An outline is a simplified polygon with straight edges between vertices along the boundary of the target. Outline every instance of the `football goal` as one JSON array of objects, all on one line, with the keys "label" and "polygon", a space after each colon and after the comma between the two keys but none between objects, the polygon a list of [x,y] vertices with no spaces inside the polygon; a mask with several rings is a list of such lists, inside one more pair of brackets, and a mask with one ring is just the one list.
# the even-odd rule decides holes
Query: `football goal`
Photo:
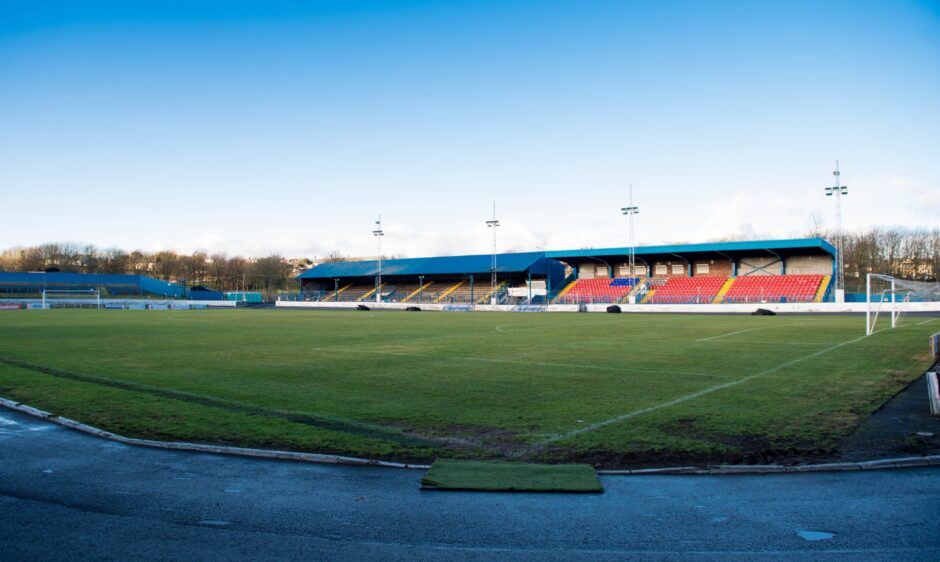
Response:
[{"label": "football goal", "polygon": [[100,291],[97,289],[80,289],[66,290],[62,289],[58,290],[47,289],[42,291],[42,309],[57,308],[101,308],[101,302]]},{"label": "football goal", "polygon": [[870,335],[875,332],[879,318],[885,319],[886,314],[890,322],[890,328],[896,328],[902,316],[909,308],[908,303],[915,302],[927,302],[940,301],[940,283],[922,282],[899,279],[888,275],[869,273],[866,277],[866,334]]}]

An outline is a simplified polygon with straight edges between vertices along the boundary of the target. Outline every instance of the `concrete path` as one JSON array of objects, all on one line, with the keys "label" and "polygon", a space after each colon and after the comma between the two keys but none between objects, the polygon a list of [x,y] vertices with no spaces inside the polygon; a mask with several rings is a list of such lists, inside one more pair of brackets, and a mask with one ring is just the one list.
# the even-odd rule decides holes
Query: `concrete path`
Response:
[{"label": "concrete path", "polygon": [[105,441],[7,410],[0,411],[0,560],[98,559],[113,560],[369,559],[746,560],[940,560],[940,470],[932,468],[882,471],[751,476],[684,476],[602,477],[607,493],[596,495],[478,494],[418,491],[420,471],[318,465],[255,460],[131,447]]}]

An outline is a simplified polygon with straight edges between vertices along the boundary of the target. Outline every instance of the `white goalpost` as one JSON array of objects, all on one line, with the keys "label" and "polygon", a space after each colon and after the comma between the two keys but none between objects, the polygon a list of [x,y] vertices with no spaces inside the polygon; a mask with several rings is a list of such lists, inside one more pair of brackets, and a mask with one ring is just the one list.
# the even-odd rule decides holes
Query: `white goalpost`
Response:
[{"label": "white goalpost", "polygon": [[[898,318],[897,307],[896,279],[890,276],[878,274],[868,273],[866,277],[866,335],[871,335],[875,330],[875,326],[883,305],[887,299],[890,303],[891,327],[896,327]],[[873,291],[873,280],[875,285]]]},{"label": "white goalpost", "polygon": [[866,335],[870,335],[876,332],[876,325],[883,309],[890,314],[890,327],[895,328],[907,307],[906,305],[914,300],[923,301],[935,301],[940,300],[940,283],[921,282],[899,279],[888,275],[869,273],[866,276]]},{"label": "white goalpost", "polygon": [[78,289],[70,290],[60,289],[56,290],[50,289],[43,289],[42,296],[41,309],[49,309],[53,307],[93,307],[97,309],[101,309],[101,298],[99,289]]}]

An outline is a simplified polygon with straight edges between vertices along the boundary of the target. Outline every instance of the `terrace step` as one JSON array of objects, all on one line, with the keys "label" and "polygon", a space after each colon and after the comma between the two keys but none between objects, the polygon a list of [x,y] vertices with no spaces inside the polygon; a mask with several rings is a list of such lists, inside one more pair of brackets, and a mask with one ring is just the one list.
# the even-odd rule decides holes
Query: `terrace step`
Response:
[{"label": "terrace step", "polygon": [[374,288],[366,293],[361,297],[357,300],[362,301],[363,301],[368,298],[376,292],[376,290],[380,289],[386,285],[386,283],[382,283],[382,284]]},{"label": "terrace step", "polygon": [[467,282],[463,280],[457,283],[445,291],[440,295],[436,298],[434,302],[441,302],[449,295],[465,284]]},{"label": "terrace step", "polygon": [[814,302],[821,302],[825,295],[829,286],[831,278],[831,275],[824,275],[816,294]]},{"label": "terrace step", "polygon": [[574,287],[578,279],[574,279],[557,294],[553,302],[556,302]]},{"label": "terrace step", "polygon": [[725,295],[731,287],[735,280],[735,278],[728,278],[719,290],[714,299],[712,304],[717,304],[721,303]]}]

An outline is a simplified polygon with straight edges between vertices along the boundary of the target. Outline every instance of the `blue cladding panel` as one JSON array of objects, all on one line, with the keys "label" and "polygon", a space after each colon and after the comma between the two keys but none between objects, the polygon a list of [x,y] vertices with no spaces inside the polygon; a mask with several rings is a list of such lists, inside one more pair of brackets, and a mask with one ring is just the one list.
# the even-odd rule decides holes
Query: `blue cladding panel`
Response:
[{"label": "blue cladding panel", "polygon": [[183,297],[183,287],[178,285],[139,275],[105,274],[87,274],[60,272],[47,273],[41,272],[0,272],[0,286],[29,288],[40,291],[44,288],[55,289],[86,288],[103,288],[114,289],[115,294],[130,294],[144,292],[162,296],[175,297]]}]

